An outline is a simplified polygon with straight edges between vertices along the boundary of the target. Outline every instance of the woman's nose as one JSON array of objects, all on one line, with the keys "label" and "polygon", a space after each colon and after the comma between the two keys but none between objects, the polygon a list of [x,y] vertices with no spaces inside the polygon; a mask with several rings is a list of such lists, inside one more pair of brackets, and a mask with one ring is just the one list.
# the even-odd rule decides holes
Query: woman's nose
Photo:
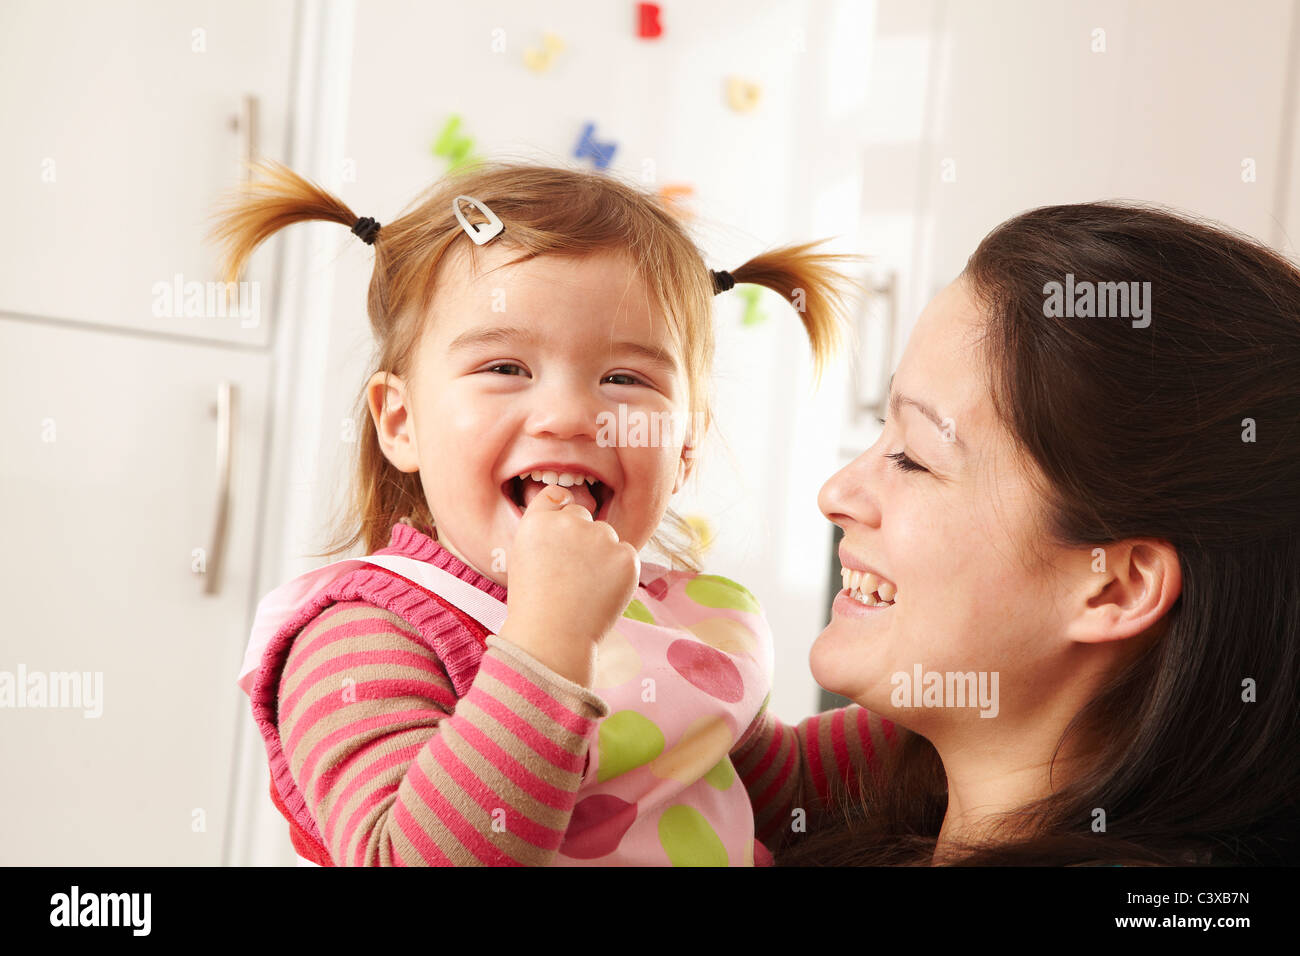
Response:
[{"label": "woman's nose", "polygon": [[820,511],[833,523],[845,528],[846,523],[853,522],[874,527],[880,524],[880,508],[875,490],[877,478],[876,466],[879,462],[873,445],[830,477],[821,488],[818,497]]}]

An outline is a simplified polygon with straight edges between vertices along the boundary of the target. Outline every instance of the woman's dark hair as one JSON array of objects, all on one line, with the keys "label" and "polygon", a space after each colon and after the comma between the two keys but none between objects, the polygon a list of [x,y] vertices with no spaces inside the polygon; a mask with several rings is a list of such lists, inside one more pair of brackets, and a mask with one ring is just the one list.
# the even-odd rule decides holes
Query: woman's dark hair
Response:
[{"label": "woman's dark hair", "polygon": [[[1151,205],[1106,202],[1037,208],[1001,224],[981,242],[962,273],[987,322],[983,343],[993,403],[1001,421],[1045,477],[1047,532],[1068,546],[1102,545],[1132,538],[1160,539],[1176,547],[1183,589],[1149,644],[1074,719],[1063,734],[1092,744],[1088,767],[1056,792],[1004,818],[995,843],[963,848],[963,864],[1245,864],[1298,862],[1300,772],[1300,271],[1284,257],[1240,233]],[[776,856],[778,865],[929,864],[946,806],[945,776],[935,748],[910,732],[853,801]],[[1081,283],[1149,283],[1149,318],[1085,317],[1048,303],[1050,282],[1081,289]],[[1093,832],[1096,809],[1105,811],[1105,832]]]}]

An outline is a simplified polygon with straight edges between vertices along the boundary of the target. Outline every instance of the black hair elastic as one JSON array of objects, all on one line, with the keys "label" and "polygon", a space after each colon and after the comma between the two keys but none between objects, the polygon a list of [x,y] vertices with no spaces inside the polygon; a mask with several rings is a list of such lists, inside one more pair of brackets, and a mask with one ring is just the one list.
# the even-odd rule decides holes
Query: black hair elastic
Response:
[{"label": "black hair elastic", "polygon": [[711,271],[715,295],[721,292],[727,291],[734,287],[735,283],[734,277],[728,271]]},{"label": "black hair elastic", "polygon": [[373,244],[378,233],[382,225],[374,219],[369,217],[360,217],[353,226],[351,231],[358,236],[367,244]]}]

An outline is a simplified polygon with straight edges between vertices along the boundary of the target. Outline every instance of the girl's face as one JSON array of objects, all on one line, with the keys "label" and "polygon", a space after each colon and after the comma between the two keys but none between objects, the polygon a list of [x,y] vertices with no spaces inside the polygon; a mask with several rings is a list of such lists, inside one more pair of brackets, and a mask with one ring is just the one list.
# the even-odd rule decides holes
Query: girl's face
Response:
[{"label": "girl's face", "polygon": [[[390,377],[389,405],[405,406],[407,419],[390,421],[385,453],[401,471],[418,471],[440,544],[492,580],[506,585],[508,556],[521,515],[519,474],[535,471],[586,473],[601,480],[592,497],[597,519],[610,523],[622,540],[643,548],[690,470],[683,454],[689,397],[683,365],[645,287],[624,255],[601,254],[579,259],[545,256],[504,267],[520,251],[500,241],[478,250],[482,272],[472,276],[468,257],[458,250],[446,262],[431,321],[419,345],[409,383]],[[589,497],[582,486],[572,489],[579,504]]]},{"label": "girl's face", "polygon": [[[1007,727],[1006,721],[1026,717],[1070,679],[1071,658],[1078,648],[1062,637],[1059,566],[1080,580],[1080,554],[1056,549],[1037,530],[1043,504],[1013,455],[1010,437],[995,418],[982,357],[972,343],[983,324],[962,278],[942,291],[921,314],[892,381],[888,421],[876,442],[822,487],[818,504],[828,519],[845,529],[839,556],[844,567],[872,570],[896,588],[893,607],[867,608],[840,592],[831,621],[813,645],[809,663],[819,684],[924,734],[937,720],[974,719],[976,725]],[[899,710],[894,692],[904,681],[914,690],[917,665],[923,673],[985,673],[991,691],[993,671],[998,673],[997,703],[963,710]],[[982,710],[1004,719],[985,723],[977,718]]]}]

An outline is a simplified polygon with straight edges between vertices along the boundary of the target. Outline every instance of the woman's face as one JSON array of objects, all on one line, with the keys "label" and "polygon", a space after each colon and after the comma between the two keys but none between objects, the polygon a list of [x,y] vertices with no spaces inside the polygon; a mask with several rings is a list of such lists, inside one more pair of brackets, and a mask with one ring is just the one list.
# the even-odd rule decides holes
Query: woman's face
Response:
[{"label": "woman's face", "polygon": [[[995,419],[983,359],[974,342],[983,325],[963,278],[944,289],[921,314],[893,379],[887,421],[876,443],[831,478],[819,493],[819,506],[828,519],[845,529],[839,555],[843,566],[871,570],[896,588],[893,607],[865,607],[841,592],[836,599],[832,620],[813,645],[809,662],[819,684],[922,734],[939,720],[980,720],[981,713],[1007,721],[1029,716],[1070,678],[1072,643],[1062,637],[1057,566],[1070,568],[1077,578],[1079,554],[1058,550],[1039,534],[1037,522],[1043,505],[1011,453],[1010,437]],[[970,677],[944,681],[943,707],[922,706],[914,691],[934,682],[929,673],[975,675],[976,700],[961,707],[956,685],[971,688]],[[981,672],[986,699],[979,700]]]}]

